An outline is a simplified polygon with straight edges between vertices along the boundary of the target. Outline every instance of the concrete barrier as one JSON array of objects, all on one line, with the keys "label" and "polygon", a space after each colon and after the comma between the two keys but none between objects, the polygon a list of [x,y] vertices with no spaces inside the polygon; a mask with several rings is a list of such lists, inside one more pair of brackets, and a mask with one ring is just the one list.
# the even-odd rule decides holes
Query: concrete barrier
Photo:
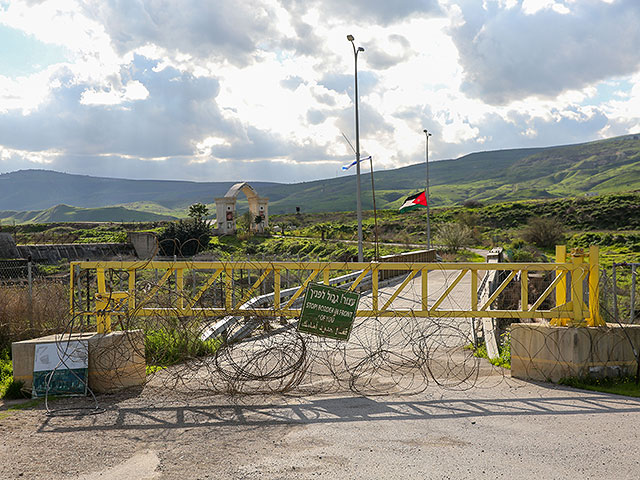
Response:
[{"label": "concrete barrier", "polygon": [[19,257],[19,253],[16,244],[12,235],[8,233],[4,232],[0,232],[0,259],[14,259]]},{"label": "concrete barrier", "polygon": [[[422,250],[407,252],[399,254],[389,255],[380,257],[379,261],[382,262],[405,263],[419,263],[436,262],[436,249],[431,249],[429,250]],[[400,275],[405,275],[408,273],[406,269],[404,270],[384,270],[379,272],[379,282]]]},{"label": "concrete barrier", "polygon": [[124,388],[143,385],[146,379],[146,366],[144,348],[144,336],[141,330],[132,331],[118,331],[107,334],[98,334],[94,332],[80,333],[70,335],[51,335],[34,339],[12,343],[12,354],[14,379],[24,381],[24,390],[31,391],[33,383],[33,373],[36,343],[61,342],[70,340],[88,340],[89,362],[88,368],[89,386],[95,393],[107,393],[117,391]]},{"label": "concrete barrier", "polygon": [[118,258],[127,258],[134,257],[134,249],[129,243],[97,243],[95,244],[37,244],[17,245],[17,249],[19,253],[19,258],[26,258],[31,257],[34,262],[55,263],[64,260],[70,261],[85,260],[100,260]]},{"label": "concrete barrier", "polygon": [[146,260],[151,259],[159,252],[159,246],[156,234],[145,232],[128,232],[128,241],[133,245],[136,255],[140,259]]},{"label": "concrete barrier", "polygon": [[623,375],[635,375],[637,364],[632,345],[637,349],[640,344],[640,325],[625,325],[624,329],[617,324],[609,324],[605,327],[561,327],[542,324],[511,324],[511,373],[512,377],[530,380],[557,382],[563,378],[574,377],[613,377]]}]

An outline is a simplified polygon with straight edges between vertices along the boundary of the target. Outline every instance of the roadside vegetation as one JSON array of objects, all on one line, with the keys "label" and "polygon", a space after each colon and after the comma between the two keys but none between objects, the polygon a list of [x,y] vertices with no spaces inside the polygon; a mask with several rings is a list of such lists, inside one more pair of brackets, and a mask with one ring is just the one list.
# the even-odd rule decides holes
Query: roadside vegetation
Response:
[{"label": "roadside vegetation", "polygon": [[[453,253],[471,246],[489,248],[496,246],[509,247],[513,242],[522,241],[548,255],[553,255],[554,244],[565,243],[571,248],[600,245],[604,257],[622,255],[631,258],[640,258],[640,191],[589,197],[484,204],[476,200],[468,200],[462,205],[446,208],[432,208],[431,213],[432,242]],[[163,239],[182,234],[200,239],[198,251],[224,252],[230,254],[270,254],[279,253],[291,247],[291,254],[309,253],[309,245],[297,245],[292,242],[271,247],[270,240],[280,237],[302,237],[309,241],[316,239],[324,242],[353,241],[357,240],[357,223],[355,212],[338,212],[271,215],[269,234],[263,237],[252,236],[246,231],[228,242],[227,237],[202,237],[212,225],[207,205],[193,204],[189,214],[190,218],[181,222],[115,223],[94,224],[80,223],[2,225],[0,231],[12,233],[19,244],[36,243],[117,243],[126,241],[128,231],[144,231],[156,233]],[[379,210],[377,214],[377,231],[372,210],[363,213],[363,232],[365,241],[371,243],[377,236],[380,243],[394,243],[399,247],[426,246],[426,217],[424,211],[415,211],[402,214],[395,210]],[[328,247],[326,252],[315,252],[319,257],[331,255],[333,249]]]},{"label": "roadside vegetation", "polygon": [[471,344],[467,348],[472,349],[475,357],[486,359],[493,365],[507,369],[511,369],[511,344],[509,331],[502,335],[501,343],[498,347],[499,352],[499,356],[493,359],[490,359],[487,352],[486,344],[483,342],[476,346]]},{"label": "roadside vegetation", "polygon": [[596,379],[587,377],[585,378],[570,378],[561,380],[559,383],[573,388],[614,394],[633,397],[640,397],[640,386],[634,377],[626,377],[608,378]]}]

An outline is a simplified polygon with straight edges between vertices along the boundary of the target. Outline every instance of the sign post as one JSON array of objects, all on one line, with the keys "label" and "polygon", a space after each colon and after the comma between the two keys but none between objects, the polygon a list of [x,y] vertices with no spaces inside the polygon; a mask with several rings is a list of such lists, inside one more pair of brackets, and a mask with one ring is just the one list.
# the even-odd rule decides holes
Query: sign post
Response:
[{"label": "sign post", "polygon": [[307,288],[298,325],[298,331],[320,336],[342,340],[348,340],[358,307],[360,294],[325,285],[312,283]]}]

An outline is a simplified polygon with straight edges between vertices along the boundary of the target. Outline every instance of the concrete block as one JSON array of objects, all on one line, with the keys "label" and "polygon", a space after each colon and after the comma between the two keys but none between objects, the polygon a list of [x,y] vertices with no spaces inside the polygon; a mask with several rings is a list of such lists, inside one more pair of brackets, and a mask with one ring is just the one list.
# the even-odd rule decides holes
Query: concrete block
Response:
[{"label": "concrete block", "polygon": [[532,380],[558,382],[561,378],[594,376],[599,378],[624,375],[634,375],[636,370],[636,360],[628,336],[636,347],[640,346],[640,325],[625,325],[626,333],[618,324],[609,324],[605,327],[559,327],[542,324],[511,324],[511,377]]},{"label": "concrete block", "polygon": [[137,257],[144,260],[151,259],[158,253],[159,249],[158,239],[155,234],[147,232],[129,232],[128,235],[129,242],[133,245]]},{"label": "concrete block", "polygon": [[89,353],[89,387],[96,393],[107,393],[117,391],[124,388],[143,385],[146,379],[146,367],[144,347],[144,334],[140,329],[131,331],[118,331],[107,334],[99,334],[94,332],[80,333],[70,335],[52,335],[24,341],[12,343],[12,351],[14,379],[23,381],[25,390],[31,391],[33,381],[33,372],[35,349],[35,345],[39,343],[54,342],[73,340],[87,340]]}]

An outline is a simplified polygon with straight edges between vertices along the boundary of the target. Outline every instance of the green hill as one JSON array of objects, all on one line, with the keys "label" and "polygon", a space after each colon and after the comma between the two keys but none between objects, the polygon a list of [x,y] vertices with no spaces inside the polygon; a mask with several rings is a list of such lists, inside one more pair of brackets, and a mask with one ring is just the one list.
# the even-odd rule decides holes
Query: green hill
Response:
[{"label": "green hill", "polygon": [[[490,203],[505,201],[558,198],[586,194],[597,194],[640,189],[640,140],[637,134],[584,144],[556,147],[478,152],[452,160],[430,162],[430,197],[433,206],[451,206],[472,199]],[[355,210],[355,177],[349,177],[282,186],[280,191],[282,198],[270,198],[270,211],[274,213],[292,212],[292,206],[299,205],[308,212]],[[423,163],[388,171],[374,172],[377,208],[398,208],[406,196],[425,188],[426,169]],[[363,209],[372,209],[371,178],[368,172],[361,177]]]},{"label": "green hill", "polygon": [[[472,199],[488,203],[610,193],[640,189],[640,135],[629,135],[610,139],[568,146],[504,150],[473,153],[453,160],[430,162],[431,203],[433,207],[456,205]],[[133,221],[136,215],[157,214],[163,218],[184,216],[189,205],[196,202],[208,204],[213,213],[214,198],[224,195],[233,182],[199,182],[115,179],[66,174],[42,170],[27,170],[0,175],[0,209],[13,211],[2,215],[21,221],[34,221],[33,216],[42,214],[45,219],[49,214],[31,212],[49,209],[55,205],[64,204],[90,209],[72,215],[93,220],[107,217],[111,220]],[[250,182],[260,195],[269,198],[269,211],[273,214],[294,212],[298,205],[304,212],[355,211],[355,175],[347,175],[343,177],[291,184]],[[426,164],[420,163],[398,169],[375,172],[376,205],[380,209],[397,208],[406,196],[425,188]],[[371,178],[369,172],[361,175],[363,209],[372,209]],[[241,212],[246,208],[246,199],[241,194],[238,207]],[[53,212],[51,218],[70,217],[71,213]],[[105,212],[95,207],[118,207],[123,209]],[[152,220],[147,216],[140,216],[145,220]],[[365,163],[362,171],[368,171]]]},{"label": "green hill", "polygon": [[[169,209],[186,208],[195,202],[212,203],[215,197],[223,196],[234,182],[201,182],[146,180],[134,180],[94,177],[83,175],[76,175],[44,170],[23,170],[0,175],[0,210],[39,210],[62,204],[88,208],[130,204],[136,202],[152,202]],[[261,182],[251,182],[258,191],[269,185],[280,185]]]},{"label": "green hill", "polygon": [[178,217],[133,210],[122,207],[80,208],[65,205],[59,205],[45,210],[27,211],[22,212],[12,211],[0,211],[0,222],[5,223],[44,223],[67,222],[148,222],[166,220],[174,220]]}]

